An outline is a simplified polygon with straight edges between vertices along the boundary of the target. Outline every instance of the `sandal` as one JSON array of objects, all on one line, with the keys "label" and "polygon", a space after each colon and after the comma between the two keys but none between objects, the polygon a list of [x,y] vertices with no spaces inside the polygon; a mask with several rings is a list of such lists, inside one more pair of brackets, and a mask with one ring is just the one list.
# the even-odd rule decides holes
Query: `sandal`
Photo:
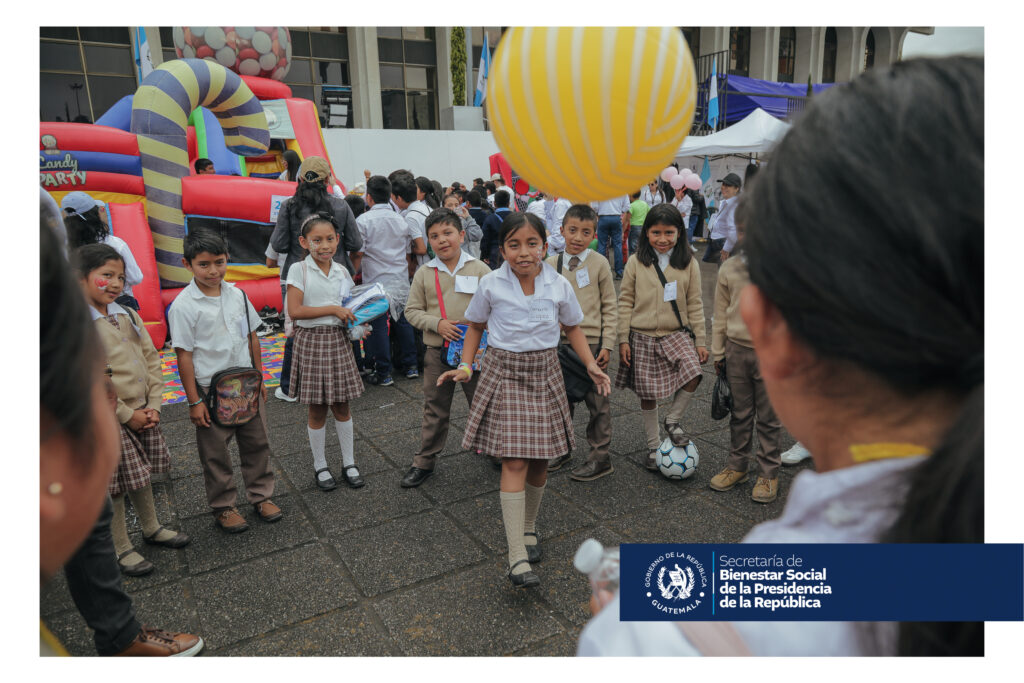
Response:
[{"label": "sandal", "polygon": [[122,572],[129,576],[142,576],[150,573],[156,568],[151,562],[143,558],[142,561],[133,565],[126,565],[121,562],[123,558],[136,551],[132,548],[117,556],[118,564]]},{"label": "sandal", "polygon": [[[541,560],[542,554],[539,542],[532,545],[525,545],[528,557],[528,561],[532,564]],[[536,532],[524,532],[524,536],[531,536],[537,540],[538,537]]]},{"label": "sandal", "polygon": [[[363,487],[365,483],[358,470],[357,466],[353,464],[343,468],[343,475],[348,485],[352,488],[358,488]],[[347,471],[353,468],[357,473],[354,475],[349,475]]]},{"label": "sandal", "polygon": [[530,562],[525,559],[517,562],[510,567],[507,573],[509,580],[517,587],[533,587],[541,584],[538,576],[532,571],[528,571],[518,574],[513,574],[512,571],[521,564]]},{"label": "sandal", "polygon": [[[151,545],[156,545],[175,549],[183,547],[190,542],[190,537],[180,531],[176,532],[165,528],[164,526],[160,526],[156,532],[150,536],[143,535],[144,542]],[[165,540],[157,540],[156,537],[163,531],[174,532],[174,536]]]},{"label": "sandal", "polygon": [[[329,469],[325,467],[315,471],[314,476],[317,487],[324,491],[329,491],[335,489],[337,486],[332,474]],[[330,477],[324,480],[319,479],[319,474],[326,471]]]}]

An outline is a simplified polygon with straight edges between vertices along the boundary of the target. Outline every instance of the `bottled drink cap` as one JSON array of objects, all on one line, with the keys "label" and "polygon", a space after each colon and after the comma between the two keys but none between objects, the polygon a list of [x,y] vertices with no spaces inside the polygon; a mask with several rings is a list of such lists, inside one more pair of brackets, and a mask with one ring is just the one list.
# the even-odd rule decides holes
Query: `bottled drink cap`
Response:
[{"label": "bottled drink cap", "polygon": [[600,542],[595,539],[591,538],[583,542],[577,551],[574,558],[574,565],[577,570],[584,574],[590,575],[600,565],[604,551],[604,549]]}]

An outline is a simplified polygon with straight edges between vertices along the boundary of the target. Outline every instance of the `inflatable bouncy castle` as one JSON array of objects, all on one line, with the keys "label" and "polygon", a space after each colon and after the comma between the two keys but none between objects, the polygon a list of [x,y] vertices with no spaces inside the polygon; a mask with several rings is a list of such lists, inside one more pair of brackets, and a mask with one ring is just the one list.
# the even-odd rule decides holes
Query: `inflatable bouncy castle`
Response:
[{"label": "inflatable bouncy castle", "polygon": [[[135,95],[123,98],[93,124],[46,122],[40,124],[40,183],[59,203],[69,191],[83,191],[107,204],[111,232],[127,242],[144,274],[144,282],[133,288],[145,325],[158,349],[167,341],[166,309],[192,277],[182,263],[183,238],[190,230],[200,228],[218,232],[229,244],[229,265],[226,279],[245,290],[257,311],[266,306],[282,310],[278,268],[266,268],[265,251],[282,203],[295,192],[295,183],[276,179],[286,167],[280,156],[289,148],[301,157],[318,156],[328,159],[314,102],[291,97],[290,87],[267,77],[240,75],[211,59],[178,59],[160,65],[144,79]],[[199,157],[213,160],[217,175],[194,175],[193,162]],[[288,73],[278,66],[274,75]]]}]

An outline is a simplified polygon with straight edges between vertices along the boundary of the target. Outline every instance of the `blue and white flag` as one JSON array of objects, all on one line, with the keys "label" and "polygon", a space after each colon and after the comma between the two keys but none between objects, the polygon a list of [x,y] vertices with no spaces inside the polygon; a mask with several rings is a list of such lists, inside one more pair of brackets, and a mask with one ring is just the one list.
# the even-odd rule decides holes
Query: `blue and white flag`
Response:
[{"label": "blue and white flag", "polygon": [[151,58],[150,46],[145,31],[144,27],[136,27],[136,34],[134,58],[137,68],[139,82],[141,83],[154,69]]},{"label": "blue and white flag", "polygon": [[717,125],[719,113],[718,91],[717,84],[717,56],[713,60],[710,84],[710,90],[707,115],[707,124],[714,130]]},{"label": "blue and white flag", "polygon": [[702,181],[702,184],[706,185],[710,179],[711,175],[708,155],[707,157],[705,154],[703,166],[699,176]]},{"label": "blue and white flag", "polygon": [[487,34],[485,32],[481,56],[480,60],[478,77],[474,102],[474,106],[481,106],[486,96],[486,82],[488,77],[491,57],[489,51]]}]

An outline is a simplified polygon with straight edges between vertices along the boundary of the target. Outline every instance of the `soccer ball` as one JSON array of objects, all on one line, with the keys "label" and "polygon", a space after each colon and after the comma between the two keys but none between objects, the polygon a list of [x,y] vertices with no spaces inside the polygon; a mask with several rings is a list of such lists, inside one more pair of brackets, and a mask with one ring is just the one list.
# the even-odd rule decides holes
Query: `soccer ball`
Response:
[{"label": "soccer ball", "polygon": [[666,438],[661,444],[657,458],[659,470],[663,476],[671,480],[679,480],[692,477],[699,462],[699,454],[692,441],[684,448],[675,446],[670,439]]}]

